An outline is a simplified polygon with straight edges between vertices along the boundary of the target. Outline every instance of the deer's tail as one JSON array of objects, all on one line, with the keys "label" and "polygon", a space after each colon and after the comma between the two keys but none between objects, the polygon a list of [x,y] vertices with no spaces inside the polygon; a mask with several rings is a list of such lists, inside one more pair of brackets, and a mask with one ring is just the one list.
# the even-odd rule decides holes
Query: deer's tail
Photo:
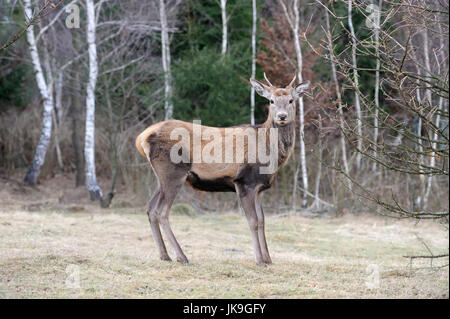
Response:
[{"label": "deer's tail", "polygon": [[150,150],[150,146],[147,140],[148,136],[148,134],[147,130],[146,130],[137,136],[136,141],[136,146],[138,150],[141,154],[147,158],[149,158]]}]

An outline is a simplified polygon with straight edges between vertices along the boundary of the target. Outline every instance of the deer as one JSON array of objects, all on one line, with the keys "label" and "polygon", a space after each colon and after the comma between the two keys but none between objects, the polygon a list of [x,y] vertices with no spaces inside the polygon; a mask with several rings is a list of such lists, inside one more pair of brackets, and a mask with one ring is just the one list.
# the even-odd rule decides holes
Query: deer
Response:
[{"label": "deer", "polygon": [[[148,160],[157,182],[156,188],[147,205],[147,213],[152,234],[161,260],[171,261],[162,236],[161,228],[176,254],[176,260],[184,265],[189,263],[169,224],[170,209],[181,187],[186,183],[196,190],[208,192],[235,192],[250,228],[256,262],[260,266],[266,266],[272,263],[267,244],[265,233],[265,220],[262,205],[262,192],[270,188],[278,171],[288,160],[295,146],[295,101],[304,94],[309,85],[309,81],[294,85],[296,78],[295,76],[288,86],[281,88],[272,85],[264,72],[267,84],[250,78],[250,83],[258,94],[270,101],[267,119],[264,123],[255,125],[246,124],[231,128],[243,130],[230,137],[230,128],[214,128],[191,123],[173,119],[159,122],[150,126],[136,137],[136,148]],[[195,157],[199,150],[205,151],[211,141],[202,137],[196,154],[193,150],[198,128],[216,132],[220,138],[231,138],[233,151],[244,150],[244,161],[203,162],[195,161]],[[260,159],[250,161],[250,150],[256,150],[255,142],[248,137],[251,135],[261,134],[263,143],[258,139],[258,147],[262,147],[265,151],[276,150],[276,160],[274,169],[269,172],[261,173],[263,165]],[[182,130],[188,134],[187,142],[173,136],[175,130]],[[277,133],[274,145],[267,145],[270,130]],[[171,156],[179,154],[185,152],[182,162],[171,160]],[[242,138],[245,142],[239,147],[235,145],[236,141]],[[214,151],[221,150],[219,145]]]}]

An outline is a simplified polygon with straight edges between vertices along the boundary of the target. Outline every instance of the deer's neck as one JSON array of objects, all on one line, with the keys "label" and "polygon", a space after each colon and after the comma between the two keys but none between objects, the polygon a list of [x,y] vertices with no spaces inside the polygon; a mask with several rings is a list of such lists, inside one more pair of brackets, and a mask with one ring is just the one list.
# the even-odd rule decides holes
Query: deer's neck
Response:
[{"label": "deer's neck", "polygon": [[[263,128],[270,129],[277,129],[278,133],[278,166],[281,166],[286,163],[293,151],[295,144],[295,122],[291,122],[284,126],[280,126],[276,124],[273,120],[270,115],[266,121],[262,126]],[[267,147],[271,147],[269,143],[267,143]]]}]

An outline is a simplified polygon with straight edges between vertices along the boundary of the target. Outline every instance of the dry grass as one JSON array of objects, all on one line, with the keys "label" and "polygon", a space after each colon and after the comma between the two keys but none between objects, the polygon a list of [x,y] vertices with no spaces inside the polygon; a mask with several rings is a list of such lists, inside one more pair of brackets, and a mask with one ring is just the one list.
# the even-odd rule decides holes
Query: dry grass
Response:
[{"label": "dry grass", "polygon": [[[173,228],[191,261],[191,266],[186,266],[158,260],[145,214],[129,209],[119,211],[102,211],[77,213],[60,211],[36,212],[1,210],[0,215],[0,289],[5,297],[34,298],[96,298],[100,297],[199,298],[418,298],[448,298],[448,268],[430,269],[428,262],[415,261],[411,270],[408,261],[400,256],[407,254],[424,254],[424,248],[414,234],[420,234],[436,253],[448,249],[448,233],[432,223],[424,230],[409,223],[386,221],[378,219],[346,218],[327,220],[296,217],[279,218],[271,217],[267,219],[268,240],[274,262],[271,267],[261,268],[255,265],[250,237],[245,220],[237,214],[192,217],[184,216],[172,216]],[[369,276],[365,269],[371,264],[379,265],[380,283],[378,288],[368,289],[365,283]],[[77,265],[80,273],[80,288],[67,288],[66,283],[69,274],[65,272],[69,265]]]},{"label": "dry grass", "polygon": [[[415,223],[371,216],[351,216],[329,219],[308,218],[296,216],[278,217],[269,215],[266,220],[266,233],[274,264],[264,269],[255,265],[250,234],[245,218],[236,212],[216,215],[171,215],[171,225],[191,263],[187,266],[159,260],[143,207],[126,207],[133,198],[119,194],[112,209],[102,210],[85,199],[85,191],[65,187],[66,191],[57,191],[65,182],[56,178],[52,180],[53,186],[40,186],[38,190],[24,189],[13,183],[0,185],[0,297],[33,298],[270,298],[449,298],[448,267],[438,268],[449,260],[435,260],[432,269],[429,260],[415,260],[411,266],[402,255],[427,254],[422,239],[435,254],[448,252],[449,240],[448,228],[432,222]],[[374,268],[379,270],[379,286],[369,289],[366,284],[372,277]],[[80,288],[70,288],[71,272],[79,269]]]}]

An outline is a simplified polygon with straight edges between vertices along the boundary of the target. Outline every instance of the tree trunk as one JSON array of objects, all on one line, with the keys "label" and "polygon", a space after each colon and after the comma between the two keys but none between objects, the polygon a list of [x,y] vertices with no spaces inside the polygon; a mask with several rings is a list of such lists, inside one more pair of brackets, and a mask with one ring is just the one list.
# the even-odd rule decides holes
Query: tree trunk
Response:
[{"label": "tree trunk", "polygon": [[227,50],[227,36],[228,38],[227,32],[228,24],[226,12],[226,8],[227,0],[220,0],[221,13],[222,19],[222,49],[221,54],[224,55],[226,54]]},{"label": "tree trunk", "polygon": [[[375,48],[377,61],[376,62],[375,84],[374,95],[375,110],[374,115],[374,138],[373,136],[374,144],[374,158],[377,158],[378,154],[377,144],[378,140],[379,130],[378,132],[379,101],[379,97],[380,75],[380,66],[379,45],[380,47],[379,40],[379,34],[381,26],[381,18],[382,4],[382,0],[379,0],[378,9],[377,9],[375,26],[374,33]],[[377,162],[375,160],[373,163],[372,170],[376,171],[377,166]]]},{"label": "tree trunk", "polygon": [[[38,52],[34,31],[34,27],[32,24],[27,30],[27,39],[34,71],[38,88],[43,100],[43,108],[44,106],[42,125],[42,129],[38,144],[31,164],[24,179],[24,183],[33,186],[36,184],[42,166],[44,162],[50,141],[52,132],[53,97],[46,82],[43,72]],[[24,0],[24,10],[26,17],[31,17],[32,15],[30,0]]]},{"label": "tree trunk", "polygon": [[352,0],[348,0],[348,22],[351,34],[352,48],[352,63],[354,79],[355,99],[355,105],[357,121],[357,145],[358,151],[356,155],[356,166],[359,170],[361,162],[362,140],[362,119],[360,103],[359,96],[360,95],[359,88],[359,77],[357,67],[356,51],[357,47],[357,43],[352,20]]},{"label": "tree trunk", "polygon": [[[430,162],[430,167],[434,169],[436,162],[436,154],[435,150],[437,149],[437,140],[440,138],[437,131],[440,127],[440,115],[443,109],[444,103],[444,99],[441,95],[439,98],[438,111],[437,109],[436,113],[435,123],[436,129],[433,135],[433,141],[431,145],[432,150]],[[438,70],[437,74],[441,74],[441,69],[446,70],[446,60],[444,52],[444,45],[442,37],[440,37],[440,53],[441,59],[440,63],[437,63]],[[426,192],[424,196],[423,205],[423,209],[426,210],[428,205],[428,201],[432,186],[433,174],[428,175]],[[426,67],[430,72],[430,63],[429,58],[426,61]],[[426,36],[426,40],[423,46],[428,45],[428,36]],[[428,54],[428,47],[424,53]],[[440,25],[440,32],[443,33]],[[431,98],[431,91],[430,93],[430,100]]]},{"label": "tree trunk", "polygon": [[[428,33],[426,29],[422,31],[423,43],[423,50],[426,70],[425,73],[426,78],[431,72],[430,60],[429,53],[429,48]],[[420,208],[426,209],[428,203],[428,199],[431,185],[432,178],[430,174],[427,179],[427,183],[425,186],[425,177],[421,174],[421,180],[423,185],[422,198],[422,204]],[[432,100],[432,94],[431,90],[427,88],[425,91],[425,97],[428,102],[428,106],[431,108],[433,103]],[[434,167],[434,154],[432,154],[431,163]],[[426,162],[421,162],[424,164]],[[439,120],[439,116],[437,119]],[[430,145],[431,146],[434,144]]]},{"label": "tree trunk", "polygon": [[328,8],[325,6],[325,13],[327,32],[328,51],[330,56],[332,71],[332,76],[335,87],[335,91],[338,104],[339,122],[339,126],[341,131],[341,135],[340,139],[342,155],[342,160],[344,168],[344,172],[347,176],[346,180],[348,181],[347,186],[352,191],[352,185],[350,180],[348,179],[349,175],[349,167],[347,157],[346,146],[344,132],[344,118],[342,100],[339,84],[337,76],[336,62],[333,45],[330,25],[329,18]]},{"label": "tree trunk", "polygon": [[[58,164],[63,171],[64,166],[63,164],[60,144],[59,139],[59,128],[61,124],[63,116],[62,96],[63,86],[63,76],[64,72],[60,71],[57,78],[55,85],[55,108],[53,114],[55,125],[55,146],[57,157]],[[53,60],[54,65],[55,61]]]},{"label": "tree trunk", "polygon": [[165,120],[172,118],[173,114],[172,93],[172,88],[171,67],[170,46],[168,37],[167,22],[166,12],[164,0],[160,0],[160,9],[161,31],[162,60],[164,76],[165,88]]},{"label": "tree trunk", "polygon": [[[257,17],[257,13],[256,0],[252,0],[253,17],[252,30],[252,69],[251,78],[255,80],[256,66],[256,33]],[[253,86],[251,86],[251,116],[250,114],[251,121],[251,125],[255,125],[255,118],[254,114],[255,108],[255,90]]]},{"label": "tree trunk", "polygon": [[[303,97],[301,96],[298,101],[299,101],[299,133],[300,153],[300,157],[302,173],[302,178],[304,191],[303,192],[302,206],[303,208],[307,207],[308,178],[307,171],[306,156],[306,152],[304,140],[304,110]],[[302,71],[303,67],[302,66],[302,54],[299,37],[299,25],[300,21],[298,6],[298,0],[294,0],[294,13],[295,17],[294,24],[294,36],[295,48],[297,57],[298,75],[298,79],[299,83],[303,83]]]},{"label": "tree trunk", "polygon": [[97,182],[96,176],[95,159],[95,91],[98,72],[97,58],[96,39],[96,21],[94,4],[93,0],[86,0],[87,33],[87,38],[89,58],[89,77],[86,90],[86,112],[85,135],[85,154],[86,186],[90,195],[91,200],[101,199],[103,195],[102,191]]},{"label": "tree trunk", "polygon": [[52,113],[52,117],[54,125],[54,138],[55,148],[57,160],[58,165],[61,170],[63,170],[64,166],[62,159],[62,155],[61,150],[59,139],[59,125],[56,117],[56,113],[54,110]]},{"label": "tree trunk", "polygon": [[59,72],[56,82],[55,87],[55,108],[57,120],[58,123],[61,123],[63,116],[62,94],[64,83],[64,77],[63,79],[64,72]]},{"label": "tree trunk", "polygon": [[72,97],[70,113],[72,129],[72,136],[71,134],[73,148],[75,153],[75,171],[76,169],[75,187],[79,187],[85,184],[85,162],[82,143],[81,142],[83,138],[83,110],[81,102],[81,96],[80,94],[81,90],[78,72],[74,72],[73,85],[73,93]]},{"label": "tree trunk", "polygon": [[319,127],[318,148],[319,156],[318,161],[318,165],[315,184],[314,202],[314,206],[316,210],[320,210],[320,197],[319,199],[320,183],[322,170],[323,152],[323,148],[321,136],[322,132],[322,120],[320,114],[318,115],[319,119]]},{"label": "tree trunk", "polygon": [[[433,135],[433,141],[431,146],[433,151],[432,152],[429,166],[434,169],[436,162],[436,152],[435,152],[437,145],[436,141],[437,141],[439,137],[437,131],[435,131]],[[429,196],[431,191],[433,175],[429,173],[428,177],[427,182],[426,194],[425,192],[423,203],[423,209],[425,210],[427,209]],[[442,95],[439,99],[439,104],[435,120],[435,124],[436,128],[440,128],[440,112],[442,111],[443,105],[443,98]]]},{"label": "tree trunk", "polygon": [[[418,137],[417,140],[418,144],[419,164],[420,171],[424,170],[422,166],[424,164],[423,153],[423,142],[421,137],[422,131],[422,119],[419,115],[418,118],[417,131],[416,133]],[[417,209],[420,209],[422,205],[422,196],[424,193],[425,186],[424,185],[425,178],[423,174],[419,174],[419,181],[420,189],[417,196],[415,200],[415,205]],[[416,92],[416,98],[420,106],[422,100],[420,90],[420,81],[418,78],[416,81],[417,85]],[[420,68],[416,65],[418,77],[421,73]]]},{"label": "tree trunk", "polygon": [[[292,200],[292,211],[295,213],[297,210],[297,195],[298,181],[298,177],[300,169],[300,162],[299,160],[297,164],[295,167],[294,179],[293,183]],[[295,152],[293,152],[292,157],[292,162],[295,163]]]},{"label": "tree trunk", "polygon": [[[58,94],[62,94],[62,88],[59,87],[60,84],[62,87],[62,82],[63,81],[59,82],[60,76],[62,73],[61,71],[58,77],[56,83],[53,83],[54,76],[53,75],[54,60],[52,61],[49,54],[48,49],[48,41],[46,41],[46,37],[43,37],[44,47],[43,62],[46,75],[46,80],[48,88],[49,93],[52,97],[55,96],[53,100],[53,105],[54,107],[52,111],[53,130],[54,144],[58,166],[62,171],[63,167],[62,157],[59,139],[59,122],[56,117],[57,115],[57,109],[60,105],[58,106],[59,98]],[[55,85],[55,88],[52,86]],[[60,90],[60,92],[57,91]]]}]

